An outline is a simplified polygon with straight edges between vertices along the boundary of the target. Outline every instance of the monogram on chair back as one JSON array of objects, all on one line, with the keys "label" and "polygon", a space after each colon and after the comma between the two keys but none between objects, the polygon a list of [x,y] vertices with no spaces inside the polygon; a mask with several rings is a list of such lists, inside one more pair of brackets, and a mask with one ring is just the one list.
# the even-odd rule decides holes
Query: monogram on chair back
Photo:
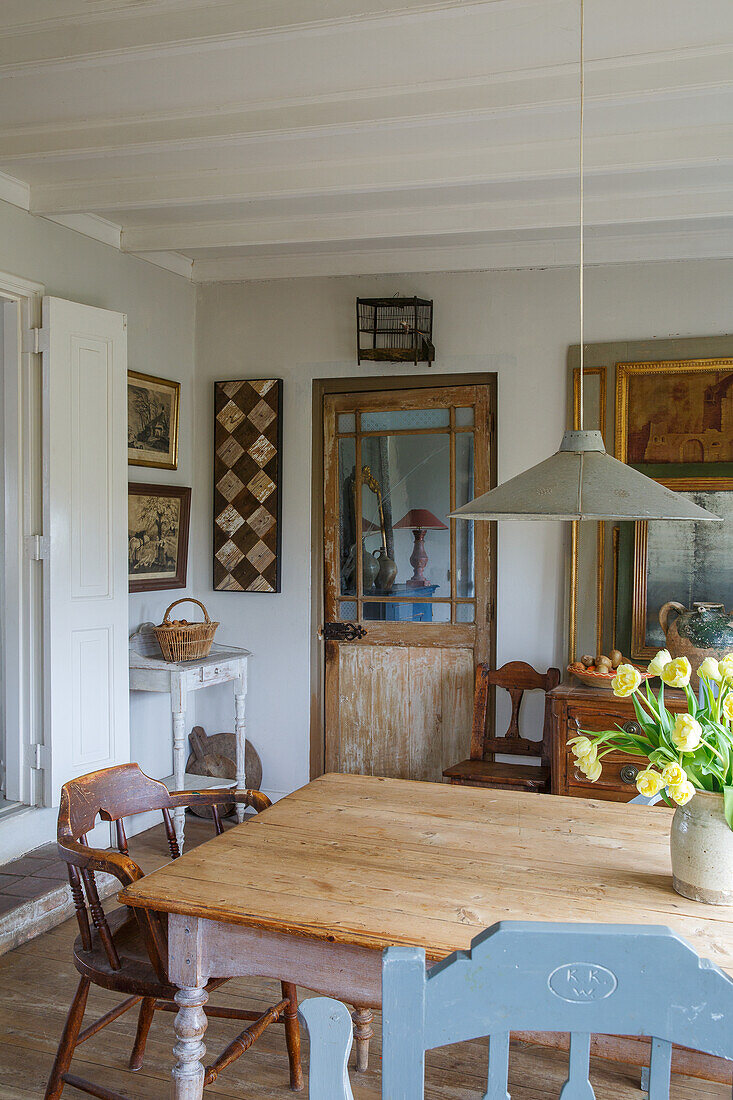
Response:
[{"label": "monogram on chair back", "polygon": [[[569,1032],[571,1036],[568,1075],[558,1100],[596,1100],[588,1075],[591,1034],[652,1036],[648,1100],[669,1100],[672,1043],[733,1060],[733,980],[708,961],[702,960],[686,942],[665,927],[502,922],[474,938],[470,952],[458,952],[426,971],[424,950],[406,947],[388,947],[383,957],[383,1100],[424,1100],[424,1051],[488,1035],[489,1039],[488,1087],[483,1100],[510,1100],[508,1089],[509,1036],[512,1031]],[[311,1038],[311,1100],[352,1100],[343,1072],[351,1042],[347,1008],[328,998],[314,998],[300,1007]]]}]

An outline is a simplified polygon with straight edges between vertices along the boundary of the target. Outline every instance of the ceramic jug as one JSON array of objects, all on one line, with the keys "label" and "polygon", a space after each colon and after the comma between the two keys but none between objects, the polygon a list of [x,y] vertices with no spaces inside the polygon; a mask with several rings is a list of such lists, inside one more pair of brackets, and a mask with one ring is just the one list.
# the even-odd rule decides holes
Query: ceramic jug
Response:
[{"label": "ceramic jug", "polygon": [[[698,683],[697,670],[704,659],[709,656],[719,659],[733,651],[733,617],[726,612],[723,604],[695,602],[692,609],[688,609],[678,602],[670,601],[662,606],[659,612],[659,621],[666,638],[666,646],[673,658],[686,655],[692,667],[692,685],[696,688]],[[670,621],[671,612],[678,612],[677,617]]]},{"label": "ceramic jug", "polygon": [[397,573],[397,567],[395,562],[387,554],[386,550],[382,547],[374,553],[375,558],[379,558],[379,568],[376,583],[377,590],[388,594],[392,589]]}]

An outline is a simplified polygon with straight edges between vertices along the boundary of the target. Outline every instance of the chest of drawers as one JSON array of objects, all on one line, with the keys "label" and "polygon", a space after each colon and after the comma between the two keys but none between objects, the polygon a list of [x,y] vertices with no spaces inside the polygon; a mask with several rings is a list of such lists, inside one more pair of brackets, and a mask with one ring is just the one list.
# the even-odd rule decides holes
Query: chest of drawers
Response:
[{"label": "chest of drawers", "polygon": [[[596,783],[592,783],[575,768],[572,753],[566,742],[585,729],[598,732],[636,722],[634,706],[630,699],[621,699],[614,696],[610,689],[586,687],[576,682],[568,681],[562,683],[550,693],[552,701],[552,773],[551,788],[553,794],[626,802],[636,795],[636,775],[644,766],[644,759],[616,751],[603,758],[603,774]],[[678,713],[687,711],[687,700],[684,691],[667,689],[665,693],[665,704],[670,711]]]}]

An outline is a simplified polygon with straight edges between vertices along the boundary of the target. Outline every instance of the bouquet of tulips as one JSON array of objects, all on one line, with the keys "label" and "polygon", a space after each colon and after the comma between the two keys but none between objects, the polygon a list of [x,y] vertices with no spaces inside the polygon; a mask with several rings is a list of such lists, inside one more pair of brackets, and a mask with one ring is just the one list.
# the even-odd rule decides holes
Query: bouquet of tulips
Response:
[{"label": "bouquet of tulips", "polygon": [[[698,698],[690,687],[691,667],[687,657],[672,658],[668,650],[660,650],[648,666],[649,673],[663,681],[656,696],[647,679],[644,691],[640,690],[642,677],[638,669],[628,663],[620,665],[612,682],[613,693],[618,697],[631,697],[640,727],[638,735],[620,727],[597,734],[587,731],[569,741],[577,767],[593,783],[602,775],[602,758],[614,750],[645,758],[648,763],[636,778],[637,791],[646,797],[661,793],[667,804],[683,806],[699,791],[723,794],[727,824],[733,828],[733,652],[719,661],[708,657],[699,668],[700,693]],[[689,712],[675,715],[664,706],[664,686],[685,689]]]}]

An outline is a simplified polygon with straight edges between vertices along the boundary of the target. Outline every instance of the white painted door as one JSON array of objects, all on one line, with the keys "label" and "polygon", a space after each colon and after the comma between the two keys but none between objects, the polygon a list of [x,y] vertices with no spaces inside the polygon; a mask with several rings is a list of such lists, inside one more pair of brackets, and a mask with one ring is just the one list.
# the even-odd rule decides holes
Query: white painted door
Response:
[{"label": "white painted door", "polygon": [[61,785],[72,777],[129,760],[128,668],[126,322],[123,314],[44,296],[41,342],[43,361],[44,534],[48,541],[44,549],[44,730],[47,805],[58,804]]}]

